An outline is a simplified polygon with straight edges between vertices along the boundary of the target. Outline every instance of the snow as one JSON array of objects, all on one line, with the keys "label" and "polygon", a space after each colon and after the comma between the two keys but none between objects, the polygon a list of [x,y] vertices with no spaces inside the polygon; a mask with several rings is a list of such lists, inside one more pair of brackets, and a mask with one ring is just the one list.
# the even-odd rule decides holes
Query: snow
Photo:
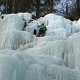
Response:
[{"label": "snow", "polygon": [[[19,13],[17,14],[10,14],[6,15],[3,19],[0,20],[0,80],[80,80],[80,62],[79,64],[80,58],[80,49],[79,51],[80,45],[80,19],[77,21],[73,21],[73,22],[60,16],[53,14],[48,14],[43,17],[39,18],[38,20],[34,20],[30,22],[27,22],[32,19],[30,13]],[[38,29],[39,30],[37,26],[42,23],[43,22],[44,22],[47,28],[47,30],[44,37],[36,37],[33,33],[35,29],[38,33]],[[22,17],[24,14],[24,19],[26,20],[27,24],[24,32],[24,21]]]}]

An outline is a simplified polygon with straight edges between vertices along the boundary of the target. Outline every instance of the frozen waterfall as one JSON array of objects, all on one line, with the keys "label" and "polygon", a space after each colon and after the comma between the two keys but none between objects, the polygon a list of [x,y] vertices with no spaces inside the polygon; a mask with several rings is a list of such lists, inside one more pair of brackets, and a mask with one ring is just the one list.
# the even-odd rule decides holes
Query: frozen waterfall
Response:
[{"label": "frozen waterfall", "polygon": [[[16,14],[10,14],[6,15],[3,19],[0,19],[0,80],[80,80],[80,62],[79,64],[80,58],[80,31],[80,19],[77,21],[73,21],[73,22],[60,16],[53,14],[48,14],[36,20],[29,22],[28,21],[32,19],[32,15],[29,13],[20,13]],[[42,23],[40,22],[44,22],[47,28],[47,29],[46,33],[44,37],[36,37],[33,33],[35,29],[37,33],[39,29],[36,27],[40,24]],[[25,26],[25,31],[23,31],[24,25],[24,18],[27,23],[26,28]]]}]

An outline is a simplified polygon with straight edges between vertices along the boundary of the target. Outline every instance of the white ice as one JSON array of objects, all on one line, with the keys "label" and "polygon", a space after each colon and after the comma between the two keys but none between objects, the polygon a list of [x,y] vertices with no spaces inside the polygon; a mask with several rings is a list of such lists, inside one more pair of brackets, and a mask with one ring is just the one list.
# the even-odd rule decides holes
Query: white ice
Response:
[{"label": "white ice", "polygon": [[5,17],[3,19],[0,23],[0,41],[1,45],[0,43],[0,49],[8,48],[13,49],[18,49],[20,45],[23,45],[31,42],[32,40],[33,35],[26,31],[22,31],[23,27],[24,27],[24,23],[20,17],[16,14],[10,14]]},{"label": "white ice", "polygon": [[[0,20],[0,80],[80,80],[80,62],[79,64],[80,58],[80,19],[77,21],[73,21],[73,22],[60,16],[53,14],[48,14],[43,17],[42,17],[37,20],[33,20],[33,21],[29,23],[28,22],[31,18],[31,14],[27,13],[25,13],[25,20],[26,20],[28,24],[27,25],[25,28],[25,31],[23,31],[24,25],[24,20],[20,17],[22,17],[21,13],[17,13],[19,14],[10,14],[6,15],[3,19]],[[38,30],[39,30],[37,26],[43,22],[43,20],[47,28],[47,29],[46,33],[44,37],[36,37],[36,35],[33,35],[34,29],[38,32]],[[23,12],[22,14],[24,14]]]}]

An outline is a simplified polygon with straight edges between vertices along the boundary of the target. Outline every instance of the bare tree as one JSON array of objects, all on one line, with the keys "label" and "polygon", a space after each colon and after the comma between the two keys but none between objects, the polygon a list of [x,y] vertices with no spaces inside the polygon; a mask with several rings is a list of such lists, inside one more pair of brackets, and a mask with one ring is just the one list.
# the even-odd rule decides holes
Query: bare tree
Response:
[{"label": "bare tree", "polygon": [[12,12],[13,14],[15,11],[15,0],[13,0]]},{"label": "bare tree", "polygon": [[6,15],[7,13],[7,9],[8,3],[7,5],[7,0],[6,1]]},{"label": "bare tree", "polygon": [[52,14],[53,10],[53,0],[50,0],[50,9],[51,7],[50,11]]},{"label": "bare tree", "polygon": [[39,15],[40,11],[39,13],[40,7],[40,0],[36,0],[36,17],[39,18]]},{"label": "bare tree", "polygon": [[66,18],[68,18],[68,3],[66,1]]},{"label": "bare tree", "polygon": [[77,10],[77,15],[80,16],[80,0],[76,0],[76,4]]}]

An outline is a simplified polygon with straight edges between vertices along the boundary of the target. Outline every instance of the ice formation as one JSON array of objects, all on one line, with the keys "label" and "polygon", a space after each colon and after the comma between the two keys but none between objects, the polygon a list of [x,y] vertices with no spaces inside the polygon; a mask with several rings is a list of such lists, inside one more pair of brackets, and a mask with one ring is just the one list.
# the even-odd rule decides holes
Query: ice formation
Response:
[{"label": "ice formation", "polygon": [[27,25],[29,21],[32,20],[32,14],[30,13],[17,13],[20,17],[22,20],[26,21]]},{"label": "ice formation", "polygon": [[0,23],[0,41],[1,45],[0,43],[0,49],[10,48],[11,49],[18,49],[20,45],[23,45],[31,42],[33,40],[31,39],[33,35],[32,36],[29,32],[23,31],[22,30],[24,26],[24,23],[20,17],[16,14],[10,14],[6,16]]},{"label": "ice formation", "polygon": [[[60,16],[53,14],[49,14],[45,16],[40,18],[37,20],[33,20],[32,22],[28,23],[26,27],[25,26],[25,31],[23,31],[24,24],[24,20],[22,18],[26,18],[24,19],[28,22],[31,18],[31,14],[27,13],[19,13],[17,14],[11,14],[7,15],[1,20],[0,21],[0,80],[80,80],[80,62],[79,64],[80,58],[80,50],[79,52],[80,46],[80,19],[77,21],[73,21],[73,22]],[[33,34],[34,30],[38,31],[38,27],[37,26],[43,22],[44,20],[46,27],[47,25],[47,30],[45,36],[43,37],[35,37],[37,36]],[[24,14],[24,17],[23,16]]]}]

